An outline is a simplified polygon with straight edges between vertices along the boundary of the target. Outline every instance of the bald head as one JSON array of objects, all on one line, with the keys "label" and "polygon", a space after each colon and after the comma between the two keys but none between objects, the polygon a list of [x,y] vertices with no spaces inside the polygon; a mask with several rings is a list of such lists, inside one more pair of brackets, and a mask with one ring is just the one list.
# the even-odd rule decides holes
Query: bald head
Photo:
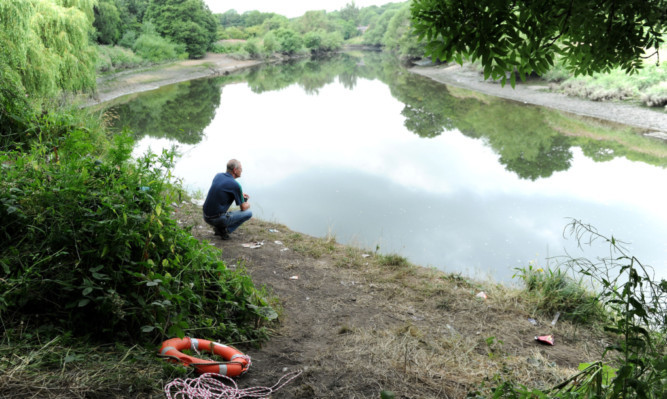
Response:
[{"label": "bald head", "polygon": [[227,173],[231,174],[234,178],[239,178],[241,175],[242,171],[242,167],[241,163],[237,160],[236,159],[232,159],[228,161],[226,169]]}]

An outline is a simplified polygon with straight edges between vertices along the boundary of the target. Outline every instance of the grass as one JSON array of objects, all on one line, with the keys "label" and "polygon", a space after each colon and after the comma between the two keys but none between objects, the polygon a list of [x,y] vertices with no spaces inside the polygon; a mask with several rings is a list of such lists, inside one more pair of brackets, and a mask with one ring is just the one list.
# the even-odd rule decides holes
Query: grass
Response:
[{"label": "grass", "polygon": [[554,80],[562,80],[558,90],[570,95],[581,97],[595,101],[608,101],[612,100],[641,102],[647,106],[660,107],[667,105],[667,87],[665,83],[667,79],[667,65],[649,64],[635,74],[629,75],[622,70],[615,69],[607,73],[597,73],[591,76],[570,77],[563,79],[563,75],[554,70],[553,75],[559,76]]},{"label": "grass", "polygon": [[[404,257],[394,254],[383,255],[359,248],[336,243],[332,237],[318,238],[290,231],[285,226],[254,219],[247,225],[258,239],[273,240],[271,230],[280,230],[283,243],[292,250],[319,261],[312,264],[313,269],[325,262],[335,267],[337,280],[357,282],[356,295],[361,306],[364,296],[372,292],[378,302],[391,309],[391,325],[384,324],[382,314],[365,326],[344,322],[334,332],[340,343],[323,349],[319,357],[305,361],[314,368],[306,373],[306,378],[317,378],[319,364],[343,364],[339,374],[352,373],[362,379],[361,384],[377,387],[378,391],[389,388],[397,392],[412,392],[426,398],[444,397],[437,392],[463,398],[467,392],[499,376],[532,386],[549,387],[575,373],[576,365],[556,365],[539,346],[525,355],[523,348],[532,343],[532,327],[525,319],[533,314],[534,303],[523,290],[488,282],[482,282],[428,268],[411,265]],[[57,397],[54,392],[73,397],[127,397],[128,392],[134,397],[163,397],[162,387],[170,381],[183,375],[183,370],[156,359],[152,348],[136,347],[129,348],[121,345],[93,346],[85,342],[66,338],[50,343],[39,343],[36,339],[26,340],[25,336],[5,334],[0,346],[0,373],[9,377],[0,380],[0,397],[19,392],[11,397]],[[564,320],[554,328],[560,343],[599,342],[590,333]],[[481,289],[489,295],[487,300],[474,297]],[[586,352],[585,345],[581,345],[580,353]],[[541,320],[548,325],[550,316]],[[592,353],[600,349],[593,345]]]},{"label": "grass", "polygon": [[607,319],[607,315],[599,303],[597,296],[584,284],[583,279],[576,279],[560,268],[552,269],[533,268],[530,264],[527,268],[519,268],[514,276],[521,279],[525,286],[527,294],[527,303],[534,308],[534,313],[544,315],[552,315],[563,312],[563,317],[574,322],[582,324],[589,324]]}]

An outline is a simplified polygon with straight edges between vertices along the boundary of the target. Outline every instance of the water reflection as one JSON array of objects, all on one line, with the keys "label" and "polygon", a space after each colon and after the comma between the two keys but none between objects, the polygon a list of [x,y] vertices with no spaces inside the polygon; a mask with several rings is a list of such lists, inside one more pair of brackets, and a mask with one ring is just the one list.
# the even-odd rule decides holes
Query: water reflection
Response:
[{"label": "water reflection", "polygon": [[632,249],[647,263],[667,269],[667,215],[663,208],[667,195],[663,183],[666,179],[667,147],[663,143],[639,138],[628,129],[594,123],[540,108],[519,104],[441,85],[403,70],[395,61],[373,54],[362,57],[341,56],[322,62],[302,61],[253,69],[231,77],[190,81],[187,86],[148,93],[110,110],[119,116],[118,126],[129,126],[138,134],[154,137],[140,140],[139,151],[168,145],[167,134],[185,135],[183,155],[174,172],[193,190],[204,191],[229,157],[244,161],[243,187],[253,196],[253,210],[263,218],[284,223],[295,230],[318,236],[333,232],[340,241],[402,254],[415,262],[455,272],[488,273],[499,279],[509,279],[513,267],[525,266],[527,262],[563,253],[563,248],[574,243],[564,243],[561,234],[569,216],[578,218],[622,239],[636,241]]}]

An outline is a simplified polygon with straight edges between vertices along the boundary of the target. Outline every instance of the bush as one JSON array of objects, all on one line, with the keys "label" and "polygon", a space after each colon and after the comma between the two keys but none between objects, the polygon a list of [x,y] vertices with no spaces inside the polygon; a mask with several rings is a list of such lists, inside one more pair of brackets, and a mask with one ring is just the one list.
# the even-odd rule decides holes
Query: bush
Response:
[{"label": "bush", "polygon": [[264,338],[265,332],[257,323],[277,317],[262,291],[255,288],[250,278],[242,269],[230,270],[219,258],[219,252],[195,239],[172,219],[172,202],[177,200],[180,191],[169,182],[174,153],[166,152],[161,155],[148,154],[136,161],[131,160],[132,143],[128,135],[118,136],[107,155],[98,159],[93,155],[100,146],[90,141],[90,132],[73,118],[46,115],[33,129],[39,132],[42,140],[26,152],[10,151],[0,153],[0,255],[0,316],[6,328],[24,321],[28,326],[32,323],[100,338],[129,337],[134,340],[153,342],[166,336],[182,336],[191,329],[204,336],[224,336],[231,341],[242,341]]},{"label": "bush", "polygon": [[185,47],[182,45],[175,44],[164,38],[163,38],[156,34],[148,33],[144,33],[138,37],[134,44],[133,50],[143,58],[153,62],[159,62],[163,61],[187,58],[187,53],[185,53]]},{"label": "bush", "polygon": [[667,107],[667,80],[656,85],[651,87],[644,92],[641,97],[642,101],[648,106],[653,107],[659,107],[663,106]]},{"label": "bush", "polygon": [[251,57],[249,58],[258,58],[261,54],[261,45],[259,40],[255,38],[247,40],[243,46],[243,50]]},{"label": "bush", "polygon": [[245,42],[237,42],[220,42],[213,44],[211,51],[215,53],[228,54],[239,52],[242,48]]},{"label": "bush", "polygon": [[263,47],[264,51],[271,54],[272,53],[276,52],[279,48],[279,44],[276,37],[274,33],[270,31],[266,34],[265,35],[263,39]]},{"label": "bush", "polygon": [[132,50],[118,46],[99,46],[98,51],[97,72],[111,72],[124,69],[132,68],[146,64],[147,61],[135,54]]},{"label": "bush", "polygon": [[119,42],[118,45],[130,49],[132,49],[137,38],[137,33],[134,31],[127,31],[122,37]]},{"label": "bush", "polygon": [[276,37],[279,44],[279,50],[284,53],[289,55],[298,52],[302,49],[303,45],[303,40],[299,34],[289,29],[282,28],[276,31]]}]

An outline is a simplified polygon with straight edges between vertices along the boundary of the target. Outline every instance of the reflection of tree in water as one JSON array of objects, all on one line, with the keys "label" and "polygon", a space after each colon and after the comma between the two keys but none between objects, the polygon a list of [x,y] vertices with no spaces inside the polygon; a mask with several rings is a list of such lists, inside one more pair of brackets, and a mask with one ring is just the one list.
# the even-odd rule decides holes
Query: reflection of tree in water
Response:
[{"label": "reflection of tree in water", "polygon": [[143,95],[133,101],[111,107],[107,112],[117,117],[114,127],[120,129],[127,128],[134,132],[136,139],[146,136],[173,139],[185,144],[195,144],[201,141],[204,129],[210,124],[220,103],[221,94],[220,81],[213,79],[200,79],[167,86]]},{"label": "reflection of tree in water", "polygon": [[586,155],[597,161],[604,161],[620,155],[637,158],[651,158],[643,153],[639,155],[620,143],[593,139],[581,135],[568,137],[560,133],[569,129],[590,129],[586,125],[570,121],[564,124],[553,112],[537,107],[524,105],[447,86],[405,70],[396,58],[382,53],[364,53],[360,55],[343,54],[316,60],[294,60],[280,64],[268,64],[239,73],[213,79],[203,79],[170,86],[143,95],[129,103],[112,108],[124,125],[117,128],[128,127],[140,136],[169,137],[184,143],[196,143],[201,140],[204,128],[209,125],[220,102],[220,86],[232,81],[246,81],[254,93],[279,90],[297,83],[307,94],[317,94],[321,88],[338,80],[345,88],[354,89],[358,79],[378,79],[387,84],[393,96],[405,105],[401,113],[405,118],[404,127],[421,137],[432,138],[455,128],[468,137],[483,139],[500,157],[500,162],[522,178],[534,180],[569,168],[572,157],[570,149],[573,145],[581,146]]},{"label": "reflection of tree in water", "polygon": [[[532,180],[542,177],[542,178],[549,177],[553,172],[558,171],[567,170],[571,165],[572,155],[568,138],[564,136],[555,136],[552,141],[546,141],[530,151],[526,153],[520,152],[512,154],[515,158],[508,158],[502,154],[499,161],[506,166],[507,170],[515,172],[519,177]],[[547,145],[550,147],[543,147]]]},{"label": "reflection of tree in water", "polygon": [[[318,94],[321,88],[334,82],[336,77],[344,76],[345,81],[344,85],[348,88],[354,87],[358,73],[355,59],[345,54],[340,54],[335,56],[318,59],[292,60],[278,65],[272,64],[255,69],[248,77],[248,85],[254,93],[261,93],[265,91],[279,90],[297,83],[308,94]],[[350,87],[349,82],[353,82]]]}]

